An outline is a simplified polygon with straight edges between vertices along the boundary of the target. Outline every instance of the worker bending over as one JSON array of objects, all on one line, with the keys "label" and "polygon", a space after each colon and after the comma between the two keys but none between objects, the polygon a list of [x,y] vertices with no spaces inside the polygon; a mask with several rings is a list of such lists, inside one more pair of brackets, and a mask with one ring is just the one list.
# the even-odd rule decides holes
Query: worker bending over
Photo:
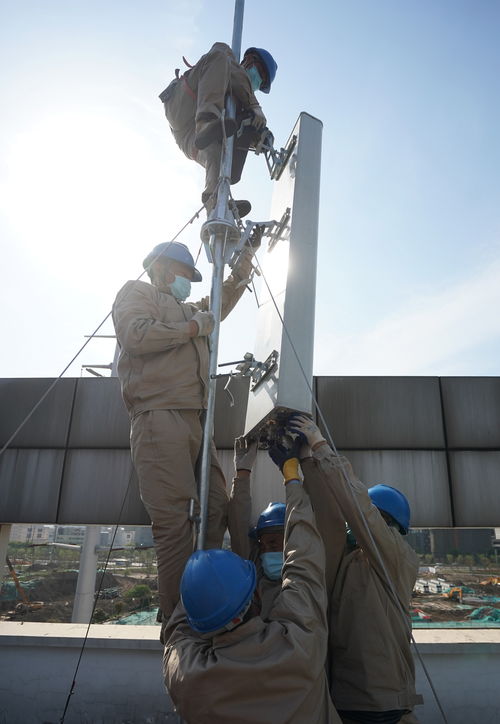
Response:
[{"label": "worker bending over", "polygon": [[232,552],[222,550],[196,551],[186,565],[181,584],[182,603],[167,624],[164,669],[166,686],[181,716],[189,724],[321,724],[341,722],[330,700],[324,664],[327,648],[327,601],[324,582],[324,547],[317,530],[309,499],[298,478],[298,459],[283,467],[286,498],[286,517],[283,574],[281,589],[266,619],[254,615],[251,605],[257,578],[255,565]]},{"label": "worker bending over", "polygon": [[311,447],[313,458],[323,476],[324,483],[322,508],[338,518],[339,511],[348,525],[341,548],[325,545],[327,561],[331,560],[336,568],[329,606],[330,619],[329,660],[330,688],[332,699],[344,723],[387,724],[418,721],[410,712],[421,699],[415,695],[415,671],[410,647],[411,625],[409,610],[411,595],[418,572],[418,556],[404,539],[410,524],[410,508],[407,500],[401,492],[387,485],[377,485],[368,489],[356,478],[348,460],[334,453],[313,421],[305,416],[299,415],[289,421],[289,430],[304,435]]},{"label": "worker bending over", "polygon": [[[195,513],[199,512],[195,467],[202,440],[202,414],[207,404],[209,358],[208,337],[215,324],[207,297],[196,303],[186,302],[191,290],[191,282],[199,282],[202,278],[187,247],[177,241],[158,244],[142,263],[152,282],[128,281],[119,292],[113,306],[113,319],[120,351],[118,369],[123,398],[131,419],[131,452],[139,483],[141,498],[151,519],[158,564],[158,579],[160,606],[164,620],[170,616],[179,599],[179,582],[186,562],[193,551],[195,527],[189,516],[190,501],[195,500]],[[224,477],[212,443],[206,546],[214,549],[221,545],[227,522],[227,497]],[[225,318],[241,297],[252,268],[252,249],[246,248],[223,286],[221,318]]]},{"label": "worker bending over", "polygon": [[[220,173],[222,138],[234,135],[243,117],[250,117],[255,134],[249,136],[244,156],[257,132],[262,132],[266,125],[266,119],[260,105],[255,96],[257,89],[268,94],[276,74],[277,65],[270,53],[263,48],[250,48],[245,51],[242,63],[238,63],[230,47],[224,43],[218,42],[180,77],[176,77],[160,95],[168,122],[177,144],[188,158],[194,160],[206,169],[205,188],[202,195],[202,201],[210,212],[215,206],[217,185]],[[237,120],[224,118],[225,99],[228,94],[235,98]],[[244,162],[244,157],[233,164],[231,183],[239,182]],[[251,209],[249,202],[240,202],[239,211],[241,217]]]}]

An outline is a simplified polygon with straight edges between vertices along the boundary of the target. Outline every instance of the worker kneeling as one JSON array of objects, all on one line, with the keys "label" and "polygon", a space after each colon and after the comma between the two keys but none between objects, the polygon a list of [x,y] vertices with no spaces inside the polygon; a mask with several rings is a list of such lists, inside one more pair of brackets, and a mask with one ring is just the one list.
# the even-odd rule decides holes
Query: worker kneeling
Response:
[{"label": "worker kneeling", "polygon": [[286,478],[286,518],[282,580],[281,588],[266,619],[256,614],[253,606],[257,575],[254,563],[226,550],[196,551],[188,561],[181,582],[181,602],[169,622],[165,633],[164,672],[166,686],[181,716],[190,724],[268,724],[341,723],[330,699],[324,665],[327,651],[327,600],[324,577],[325,555],[308,496],[299,480]]}]

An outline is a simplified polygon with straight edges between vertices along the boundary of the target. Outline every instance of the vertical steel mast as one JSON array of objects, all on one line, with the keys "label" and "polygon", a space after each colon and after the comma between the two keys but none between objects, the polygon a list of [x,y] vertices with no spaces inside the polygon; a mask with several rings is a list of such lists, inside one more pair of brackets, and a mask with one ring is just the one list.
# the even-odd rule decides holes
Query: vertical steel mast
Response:
[{"label": "vertical steel mast", "polygon": [[[231,255],[232,247],[239,239],[239,232],[229,211],[228,207],[234,138],[230,136],[223,145],[220,175],[216,206],[202,230],[202,237],[207,248],[207,253],[213,264],[210,298],[210,308],[215,318],[215,327],[209,338],[209,379],[208,398],[204,424],[199,484],[200,519],[197,542],[197,550],[203,549],[206,540],[211,448],[214,420],[217,366],[223,277],[225,263]],[[232,51],[238,61],[240,57],[244,7],[244,0],[235,0],[235,5],[232,42]],[[230,95],[227,99],[225,111],[226,117],[235,118],[235,101]]]}]

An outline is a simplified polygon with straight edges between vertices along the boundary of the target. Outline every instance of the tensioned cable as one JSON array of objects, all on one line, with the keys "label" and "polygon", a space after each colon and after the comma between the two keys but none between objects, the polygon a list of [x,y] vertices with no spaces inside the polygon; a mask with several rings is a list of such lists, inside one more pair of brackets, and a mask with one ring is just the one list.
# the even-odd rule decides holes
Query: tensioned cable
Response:
[{"label": "tensioned cable", "polygon": [[115,528],[107,555],[96,595],[95,594],[92,610],[80,651],[76,666],[74,671],[69,693],[68,693],[63,713],[60,719],[60,724],[64,724],[65,717],[67,712],[71,697],[74,693],[76,684],[76,680],[80,665],[86,645],[90,628],[104,580],[113,546],[122,515],[126,499],[129,491],[133,473],[133,467],[132,467],[124,497],[123,498]]},{"label": "tensioned cable", "polygon": [[[379,563],[384,573],[389,590],[403,618],[406,622],[408,617],[400,601],[391,578],[384,563],[365,516],[353,491],[350,484],[350,477],[338,452],[323,414],[304,369],[297,351],[263,271],[256,254],[254,257],[288,340],[312,398],[315,407],[328,438],[329,443],[334,453],[339,460],[342,473],[348,485],[350,493],[366,529]],[[411,640],[415,648],[419,660],[437,704],[444,722],[448,724],[447,718],[427,668],[424,663],[412,631],[410,631]]]},{"label": "tensioned cable", "polygon": [[[78,672],[86,645],[95,610],[102,587],[116,535],[122,516],[124,507],[129,491],[133,473],[133,468],[132,468],[123,498],[112,538],[95,598],[91,614],[74,672],[70,689],[66,701],[60,724],[64,724],[65,717],[68,709],[71,697],[74,693]],[[109,317],[111,313],[110,311],[93,334],[82,347],[77,354],[61,374],[54,382],[24,421],[14,435],[19,431],[54,386],[90,340]],[[170,241],[171,244],[182,232],[191,223],[199,216],[204,207],[203,205],[178,232]],[[135,281],[140,280],[147,270],[144,270]],[[160,257],[160,252],[153,261]]]},{"label": "tensioned cable", "polygon": [[[112,312],[110,311],[100,323],[74,356],[71,360],[64,368],[57,378],[53,381],[45,392],[22,421],[3,446],[0,451],[0,458],[10,445],[17,435],[24,427],[38,408],[54,388],[65,373],[109,318]],[[169,242],[173,242],[185,229],[190,224],[196,219],[204,208],[204,204],[186,223]],[[146,272],[145,269],[135,281],[139,281]],[[161,256],[161,252],[154,258],[152,263]]]}]

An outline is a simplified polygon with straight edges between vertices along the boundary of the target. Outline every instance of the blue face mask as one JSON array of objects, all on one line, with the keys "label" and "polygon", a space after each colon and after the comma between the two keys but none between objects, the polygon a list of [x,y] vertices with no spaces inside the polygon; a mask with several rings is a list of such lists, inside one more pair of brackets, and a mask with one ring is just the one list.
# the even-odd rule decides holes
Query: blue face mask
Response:
[{"label": "blue face mask", "polygon": [[265,576],[271,580],[276,580],[280,579],[282,571],[284,557],[283,556],[283,552],[267,552],[260,555]]},{"label": "blue face mask", "polygon": [[252,67],[245,69],[250,79],[253,92],[254,91],[259,90],[262,84],[263,80],[259,72],[255,66],[250,66]]},{"label": "blue face mask", "polygon": [[184,277],[176,275],[174,282],[170,285],[170,289],[173,296],[179,301],[185,301],[189,296],[191,292],[191,281]]}]

